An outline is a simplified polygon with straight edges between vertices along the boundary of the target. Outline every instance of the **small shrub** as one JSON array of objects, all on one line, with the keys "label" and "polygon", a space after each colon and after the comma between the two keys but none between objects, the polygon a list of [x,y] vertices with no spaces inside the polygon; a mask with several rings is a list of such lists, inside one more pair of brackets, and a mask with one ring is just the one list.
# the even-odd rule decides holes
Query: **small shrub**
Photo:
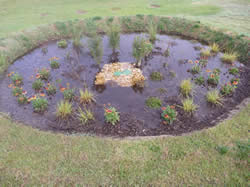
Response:
[{"label": "small shrub", "polygon": [[60,67],[60,63],[58,61],[54,60],[50,62],[50,65],[52,69],[58,69]]},{"label": "small shrub", "polygon": [[164,79],[163,75],[159,72],[152,72],[150,75],[151,80],[156,81],[160,81]]},{"label": "small shrub", "polygon": [[201,70],[199,65],[196,65],[192,67],[191,72],[193,74],[198,74]]},{"label": "small shrub", "polygon": [[65,100],[69,100],[69,101],[73,100],[73,99],[75,95],[75,90],[73,89],[68,89],[70,88],[66,89],[63,91],[63,95]]},{"label": "small shrub", "polygon": [[214,53],[218,53],[219,51],[219,45],[215,43],[214,43],[209,47],[211,48],[211,52]]},{"label": "small shrub", "polygon": [[34,110],[36,112],[42,113],[43,112],[47,109],[48,105],[48,103],[47,99],[43,98],[41,98],[37,97],[36,99],[32,100],[33,111]]},{"label": "small shrub", "polygon": [[56,116],[62,119],[65,119],[72,115],[72,105],[69,101],[65,100],[67,101],[60,101],[59,105],[58,103],[57,106]]},{"label": "small shrub", "polygon": [[204,84],[205,80],[203,76],[198,76],[200,77],[195,78],[195,84],[201,85]]},{"label": "small shrub", "polygon": [[155,97],[149,97],[146,101],[146,105],[150,108],[157,109],[155,108],[160,108],[162,106],[162,102],[159,98]]},{"label": "small shrub", "polygon": [[91,54],[94,59],[99,66],[102,60],[103,53],[103,49],[102,38],[96,35],[94,36],[88,40],[88,46]]},{"label": "small shrub", "polygon": [[229,150],[229,147],[225,146],[218,146],[217,145],[216,150],[222,155],[226,154]]},{"label": "small shrub", "polygon": [[33,90],[38,91],[42,89],[44,84],[43,83],[40,79],[35,80],[32,84],[32,89],[35,89]]},{"label": "small shrub", "polygon": [[79,120],[82,124],[86,124],[90,121],[95,119],[94,114],[89,110],[85,108],[84,111],[79,107],[78,111],[79,113],[77,115]]},{"label": "small shrub", "polygon": [[21,86],[19,85],[23,84],[23,77],[17,73],[14,73],[11,77],[11,79],[14,85],[17,86]]},{"label": "small shrub", "polygon": [[111,106],[110,106],[106,108],[105,106],[104,110],[105,112],[104,114],[106,122],[111,123],[113,125],[115,125],[118,121],[119,123],[120,119],[119,112],[117,112],[116,108]]},{"label": "small shrub", "polygon": [[176,110],[175,110],[174,106],[169,106],[169,105],[165,107],[162,107],[162,111],[161,116],[165,123],[167,124],[171,124],[176,120],[177,114]]},{"label": "small shrub", "polygon": [[95,102],[95,97],[93,93],[87,89],[83,90],[85,91],[81,90],[78,92],[80,92],[80,96],[79,100],[80,98],[80,103],[83,104],[87,104],[93,102]]},{"label": "small shrub", "polygon": [[210,73],[210,74],[207,81],[209,83],[207,84],[216,85],[220,82],[219,81],[220,77],[218,73],[214,72]]},{"label": "small shrub", "polygon": [[58,47],[61,48],[67,48],[68,44],[66,40],[61,40],[57,42]]},{"label": "small shrub", "polygon": [[150,21],[146,29],[147,29],[147,31],[149,35],[149,41],[153,43],[154,43],[156,39],[157,29],[157,24],[156,24],[152,21]]},{"label": "small shrub", "polygon": [[13,87],[12,91],[12,95],[17,97],[21,95],[22,95],[23,89],[19,87]]},{"label": "small shrub", "polygon": [[221,87],[220,93],[224,96],[227,96],[232,94],[235,90],[236,86],[231,84],[230,82],[228,83],[227,83]]},{"label": "small shrub", "polygon": [[239,55],[235,52],[230,52],[228,53],[224,53],[224,54],[221,58],[222,61],[226,63],[232,63],[236,61],[238,56]]},{"label": "small shrub", "polygon": [[120,30],[121,30],[119,25],[113,24],[112,23],[108,30],[107,34],[109,37],[109,44],[113,51],[114,54],[115,50],[119,48],[120,42]]},{"label": "small shrub", "polygon": [[239,73],[239,69],[237,68],[231,68],[230,70],[229,68],[229,73],[233,75],[238,75]]},{"label": "small shrub", "polygon": [[48,83],[48,86],[45,88],[48,95],[55,95],[56,93],[56,86],[52,84]]},{"label": "small shrub", "polygon": [[212,104],[216,105],[220,104],[221,106],[221,97],[218,90],[211,90],[213,91],[208,91],[206,95],[207,102],[211,103]]},{"label": "small shrub", "polygon": [[18,102],[21,106],[21,104],[25,104],[28,103],[28,98],[24,95],[23,94],[19,96],[18,98]]},{"label": "small shrub", "polygon": [[183,110],[188,113],[192,113],[197,110],[198,107],[195,103],[194,105],[193,99],[189,98],[182,100]]},{"label": "small shrub", "polygon": [[193,87],[193,85],[191,81],[192,80],[186,79],[188,80],[183,80],[180,85],[180,89],[183,96],[187,97],[187,96],[191,95]]},{"label": "small shrub", "polygon": [[40,71],[39,69],[38,76],[41,80],[43,80],[47,81],[49,79],[50,75],[50,71],[48,69],[44,68],[43,67]]},{"label": "small shrub", "polygon": [[204,57],[210,57],[211,55],[211,53],[209,49],[202,49],[201,52],[201,56]]}]

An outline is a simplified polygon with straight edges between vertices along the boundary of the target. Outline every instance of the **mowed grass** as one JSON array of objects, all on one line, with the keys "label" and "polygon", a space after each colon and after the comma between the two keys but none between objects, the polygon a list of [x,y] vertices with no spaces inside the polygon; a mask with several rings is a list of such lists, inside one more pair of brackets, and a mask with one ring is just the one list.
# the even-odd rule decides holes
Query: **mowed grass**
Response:
[{"label": "mowed grass", "polygon": [[227,0],[225,4],[225,0],[160,0],[156,1],[140,0],[135,1],[131,0],[124,1],[118,0],[69,0],[52,0],[54,1],[46,0],[41,1],[33,0],[24,0],[20,1],[8,0],[0,0],[0,21],[1,23],[0,36],[4,36],[12,32],[47,23],[52,23],[56,21],[70,20],[96,16],[120,16],[127,15],[146,14],[188,17],[188,18],[198,20],[211,25],[215,25],[220,28],[229,28],[234,31],[246,34],[249,33],[249,29],[250,25],[247,21],[250,17],[248,12],[250,4],[249,0]]},{"label": "mowed grass", "polygon": [[[239,159],[237,155],[236,143],[240,141],[249,145],[248,138],[250,105],[249,105],[230,120],[224,122],[215,127],[188,135],[176,137],[165,137],[137,139],[118,139],[95,137],[80,135],[73,135],[69,136],[60,134],[54,134],[47,132],[41,132],[32,128],[11,122],[11,121],[1,116],[0,129],[0,186],[28,184],[33,185],[42,184],[49,185],[74,185],[78,184],[87,185],[100,185],[105,186],[112,185],[116,186],[155,185],[163,184],[169,186],[174,186],[187,184],[192,185],[246,185],[248,180],[248,161]],[[228,152],[222,155],[216,148],[220,146],[225,146],[229,148]]]}]

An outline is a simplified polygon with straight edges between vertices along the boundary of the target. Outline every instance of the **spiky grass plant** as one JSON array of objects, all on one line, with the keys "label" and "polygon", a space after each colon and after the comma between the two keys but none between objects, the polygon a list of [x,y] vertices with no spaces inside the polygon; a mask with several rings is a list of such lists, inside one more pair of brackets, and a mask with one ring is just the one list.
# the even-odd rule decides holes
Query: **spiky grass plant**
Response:
[{"label": "spiky grass plant", "polygon": [[73,41],[73,46],[77,48],[82,46],[81,41],[81,39],[83,31],[80,27],[74,27],[72,35]]},{"label": "spiky grass plant", "polygon": [[147,31],[149,35],[149,41],[152,43],[154,43],[156,39],[157,29],[157,24],[156,24],[152,21],[150,21],[146,29],[147,29]]},{"label": "spiky grass plant", "polygon": [[180,90],[182,95],[186,97],[190,95],[191,95],[193,88],[194,87],[190,79],[186,79],[188,80],[182,80],[182,81],[180,85]]},{"label": "spiky grass plant", "polygon": [[228,52],[224,53],[224,54],[221,58],[222,61],[226,63],[232,63],[236,61],[238,56],[239,55],[235,52]]},{"label": "spiky grass plant", "polygon": [[71,116],[73,111],[72,107],[73,108],[71,103],[70,102],[66,100],[64,100],[60,101],[57,105],[57,107],[56,116],[62,119],[66,119],[70,116]]},{"label": "spiky grass plant", "polygon": [[81,104],[87,104],[93,102],[95,102],[95,95],[90,91],[86,88],[83,92],[83,90],[78,91],[80,92],[80,96],[79,99]]},{"label": "spiky grass plant", "polygon": [[120,42],[120,34],[121,28],[120,30],[120,25],[116,24],[113,23],[113,25],[112,23],[108,29],[107,34],[109,37],[109,45],[112,49],[113,53],[115,53],[115,50],[119,48]]},{"label": "spiky grass plant", "polygon": [[68,44],[66,40],[63,39],[63,40],[58,41],[57,44],[59,48],[67,48]]},{"label": "spiky grass plant", "polygon": [[97,35],[93,35],[88,41],[88,46],[91,54],[94,59],[99,66],[102,60],[103,54],[103,49],[102,38],[96,34]]},{"label": "spiky grass plant", "polygon": [[79,113],[77,115],[79,120],[82,124],[86,124],[90,121],[95,120],[94,114],[91,112],[91,110],[84,108],[84,110],[83,110],[79,107],[78,111]]},{"label": "spiky grass plant", "polygon": [[221,104],[221,99],[222,99],[218,90],[210,90],[212,91],[208,91],[206,95],[206,98],[207,102],[215,105],[221,105],[222,103]]},{"label": "spiky grass plant", "polygon": [[218,53],[220,49],[219,50],[219,45],[215,43],[211,44],[213,45],[210,45],[211,52],[214,53]]},{"label": "spiky grass plant", "polygon": [[211,54],[210,49],[202,49],[200,54],[201,54],[202,57],[206,57],[206,58],[211,56]]},{"label": "spiky grass plant", "polygon": [[182,104],[183,110],[187,113],[192,113],[196,111],[198,107],[198,105],[194,104],[193,99],[191,98],[187,98],[183,100],[182,99]]}]

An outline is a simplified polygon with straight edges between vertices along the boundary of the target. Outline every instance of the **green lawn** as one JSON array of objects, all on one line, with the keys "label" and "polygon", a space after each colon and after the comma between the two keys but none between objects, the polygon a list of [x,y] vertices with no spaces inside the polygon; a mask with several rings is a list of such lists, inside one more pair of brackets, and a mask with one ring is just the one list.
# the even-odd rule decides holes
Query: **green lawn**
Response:
[{"label": "green lawn", "polygon": [[[166,136],[161,137],[114,139],[83,135],[65,135],[39,131],[15,122],[4,115],[0,115],[0,186],[36,186],[40,184],[55,186],[75,186],[76,184],[94,186],[158,186],[162,185],[171,186],[183,185],[198,186],[202,185],[209,186],[234,186],[238,185],[245,186],[249,185],[249,140],[248,132],[250,125],[249,115],[250,111],[249,99],[248,104],[238,113],[234,115],[232,119],[226,120],[215,127],[179,137]],[[0,0],[0,36],[4,37],[8,33],[60,20],[65,20],[96,16],[148,14],[178,16],[184,16],[190,19],[200,20],[204,23],[231,31],[245,34],[250,36],[249,10],[250,0],[138,0],[134,1],[108,0],[56,0],[52,1],[26,0],[19,1],[13,0]],[[152,4],[161,6],[158,8],[151,8]],[[221,153],[228,149],[226,154]]]}]

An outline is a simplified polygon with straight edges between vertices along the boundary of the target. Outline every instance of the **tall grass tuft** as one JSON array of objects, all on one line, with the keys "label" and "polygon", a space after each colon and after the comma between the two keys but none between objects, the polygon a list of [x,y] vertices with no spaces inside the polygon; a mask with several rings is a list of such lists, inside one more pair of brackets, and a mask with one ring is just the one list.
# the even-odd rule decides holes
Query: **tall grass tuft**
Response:
[{"label": "tall grass tuft", "polygon": [[222,61],[228,63],[232,63],[236,61],[238,56],[239,55],[235,52],[228,52],[224,53],[224,54],[221,58]]},{"label": "tall grass tuft", "polygon": [[191,95],[193,87],[194,87],[190,79],[186,79],[188,80],[182,80],[181,84],[180,85],[180,90],[183,96],[187,97],[187,96]]},{"label": "tall grass tuft", "polygon": [[80,42],[82,35],[83,31],[82,30],[80,27],[75,27],[74,26],[72,35],[73,41],[73,46],[77,48],[82,46],[81,41]]},{"label": "tall grass tuft", "polygon": [[87,104],[93,102],[95,102],[95,95],[90,91],[86,88],[83,92],[83,90],[78,91],[80,92],[80,97],[79,97],[81,105],[82,104]]},{"label": "tall grass tuft", "polygon": [[65,100],[61,101],[60,102],[57,106],[56,116],[62,119],[65,119],[69,117],[72,113],[72,105],[69,101]]},{"label": "tall grass tuft", "polygon": [[78,111],[79,113],[77,114],[79,121],[83,124],[85,124],[89,122],[90,121],[95,119],[94,114],[89,110],[85,108],[84,111],[79,107]]},{"label": "tall grass tuft", "polygon": [[97,35],[93,35],[88,41],[88,46],[91,54],[94,59],[99,66],[102,60],[103,54],[103,49],[102,38],[96,34]]},{"label": "tall grass tuft", "polygon": [[219,51],[219,45],[215,43],[214,42],[211,46],[210,44],[211,52],[216,53],[220,52]]},{"label": "tall grass tuft", "polygon": [[153,23],[153,21],[150,21],[146,29],[147,29],[147,31],[149,35],[149,41],[152,43],[154,43],[156,39],[157,29],[157,24]]},{"label": "tall grass tuft", "polygon": [[195,103],[194,105],[193,99],[189,98],[185,98],[187,99],[182,100],[183,110],[188,113],[192,113],[197,110],[198,107]]},{"label": "tall grass tuft", "polygon": [[222,105],[221,100],[222,99],[220,95],[218,90],[210,90],[212,91],[208,91],[206,95],[207,102],[208,102],[215,105]]},{"label": "tall grass tuft", "polygon": [[119,48],[120,42],[120,30],[121,30],[119,25],[117,24],[113,24],[115,23],[111,24],[107,32],[107,34],[109,37],[109,44],[113,51],[114,54],[115,50]]}]

